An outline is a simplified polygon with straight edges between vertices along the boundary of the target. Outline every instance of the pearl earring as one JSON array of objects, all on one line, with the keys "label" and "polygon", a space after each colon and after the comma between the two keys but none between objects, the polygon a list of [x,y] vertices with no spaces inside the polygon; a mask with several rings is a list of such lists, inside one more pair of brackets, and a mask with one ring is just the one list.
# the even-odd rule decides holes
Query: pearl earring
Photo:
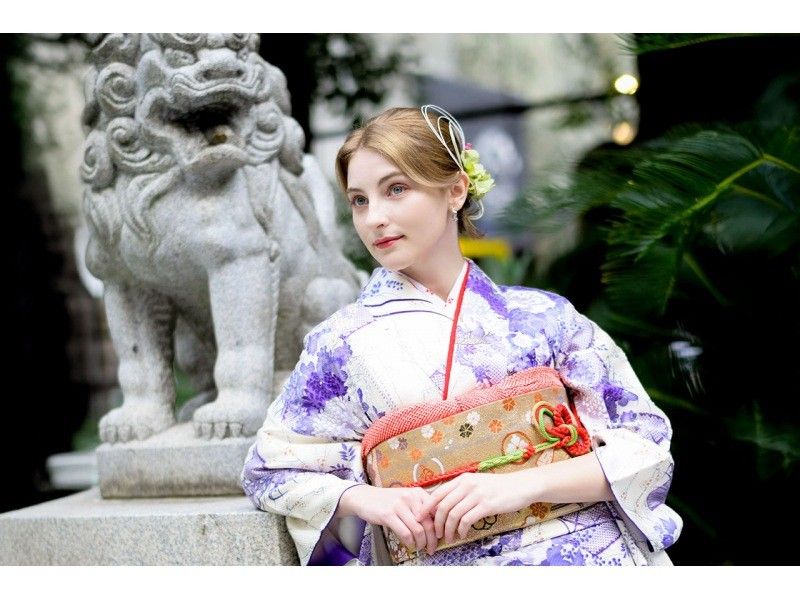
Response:
[{"label": "pearl earring", "polygon": [[454,221],[457,221],[458,217],[457,216],[457,209],[455,208],[451,208],[453,214],[451,219]]}]

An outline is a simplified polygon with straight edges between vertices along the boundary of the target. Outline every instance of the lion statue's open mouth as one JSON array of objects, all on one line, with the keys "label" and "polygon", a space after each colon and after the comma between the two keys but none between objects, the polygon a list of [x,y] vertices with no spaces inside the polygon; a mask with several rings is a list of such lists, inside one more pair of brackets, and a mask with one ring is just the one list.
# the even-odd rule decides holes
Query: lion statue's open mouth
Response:
[{"label": "lion statue's open mouth", "polygon": [[243,145],[243,139],[240,133],[241,125],[238,121],[240,117],[238,106],[218,105],[210,105],[186,112],[168,111],[163,116],[164,122],[181,129],[185,135],[202,137],[209,146],[213,146],[228,143]]},{"label": "lion statue's open mouth", "polygon": [[173,139],[183,149],[179,153],[183,156],[184,168],[192,169],[214,166],[221,168],[224,162],[231,169],[240,167],[247,162],[247,138],[252,132],[252,127],[248,128],[246,123],[250,117],[250,106],[217,101],[198,105],[186,110],[177,110],[174,104],[168,104],[148,117],[147,124],[151,131],[156,131]]}]

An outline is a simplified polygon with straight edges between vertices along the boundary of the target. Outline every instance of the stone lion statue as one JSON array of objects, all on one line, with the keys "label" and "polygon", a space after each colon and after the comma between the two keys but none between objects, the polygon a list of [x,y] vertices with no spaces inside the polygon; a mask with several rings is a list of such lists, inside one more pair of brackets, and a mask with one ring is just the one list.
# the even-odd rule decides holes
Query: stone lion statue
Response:
[{"label": "stone lion statue", "polygon": [[92,66],[86,80],[87,103],[82,118],[87,133],[81,175],[86,186],[83,207],[91,234],[86,253],[86,268],[104,282],[104,297],[111,336],[120,361],[119,380],[125,401],[100,419],[100,439],[110,443],[147,438],[176,424],[173,362],[186,372],[198,394],[181,414],[192,418],[196,435],[209,439],[253,435],[263,422],[272,396],[275,370],[292,370],[302,349],[302,339],[313,326],[355,298],[366,278],[343,256],[336,241],[333,194],[313,157],[303,154],[304,138],[301,127],[290,116],[290,104],[284,74],[258,56],[258,34],[114,34],[92,36]]}]

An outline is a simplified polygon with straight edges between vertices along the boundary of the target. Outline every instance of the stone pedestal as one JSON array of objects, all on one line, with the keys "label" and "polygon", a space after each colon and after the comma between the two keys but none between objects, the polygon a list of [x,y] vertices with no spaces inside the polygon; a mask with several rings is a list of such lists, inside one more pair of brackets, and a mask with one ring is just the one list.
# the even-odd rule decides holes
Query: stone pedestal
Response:
[{"label": "stone pedestal", "polygon": [[133,441],[116,444],[102,444],[96,451],[101,494],[105,498],[236,495],[243,495],[239,479],[248,449],[256,437],[214,439],[206,440],[195,437],[191,422],[176,425],[162,433],[142,441]]},{"label": "stone pedestal", "polygon": [[282,517],[257,510],[245,496],[225,497],[102,499],[98,487],[77,494],[0,515],[0,565],[281,565],[298,564],[297,554]]}]

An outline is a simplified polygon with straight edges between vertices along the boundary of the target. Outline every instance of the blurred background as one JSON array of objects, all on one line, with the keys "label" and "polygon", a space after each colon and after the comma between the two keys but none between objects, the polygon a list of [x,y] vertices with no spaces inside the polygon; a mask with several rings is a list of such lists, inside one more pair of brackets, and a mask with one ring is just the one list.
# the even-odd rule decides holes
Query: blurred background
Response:
[{"label": "blurred background", "polygon": [[[800,529],[791,513],[800,480],[800,395],[790,375],[798,369],[800,324],[800,35],[642,34],[262,34],[261,55],[286,73],[294,117],[305,130],[307,144],[333,182],[334,155],[350,128],[389,106],[436,103],[456,115],[498,186],[486,197],[486,215],[477,222],[484,239],[461,239],[462,247],[498,284],[535,286],[563,294],[619,342],[651,397],[672,420],[675,472],[667,503],[685,519],[681,538],[668,550],[675,564],[798,564],[791,542]],[[5,153],[0,165],[9,208],[2,260],[12,282],[3,296],[10,340],[3,364],[10,396],[2,440],[4,483],[0,513],[59,497],[96,484],[94,457],[99,417],[122,401],[116,382],[116,361],[102,306],[102,286],[81,265],[86,239],[80,207],[82,191],[78,174],[84,135],[80,125],[88,43],[78,34],[1,34],[0,43],[0,125]],[[340,214],[347,256],[368,272],[377,266],[355,235],[344,200]],[[175,372],[181,402],[192,393],[180,371]]]}]

